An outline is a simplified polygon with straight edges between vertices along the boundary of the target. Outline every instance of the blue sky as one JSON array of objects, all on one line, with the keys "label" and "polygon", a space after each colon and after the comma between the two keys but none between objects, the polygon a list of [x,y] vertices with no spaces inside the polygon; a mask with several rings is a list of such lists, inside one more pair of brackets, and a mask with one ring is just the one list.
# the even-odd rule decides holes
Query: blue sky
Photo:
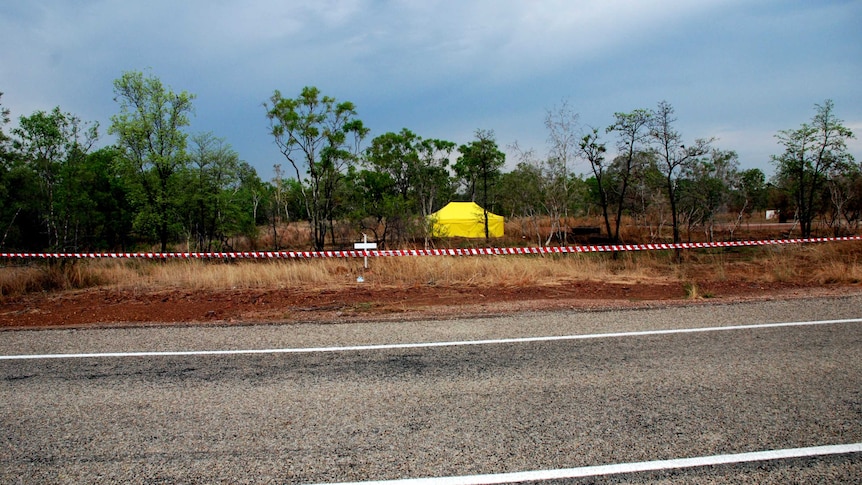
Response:
[{"label": "blue sky", "polygon": [[[676,108],[677,128],[686,140],[716,136],[718,148],[738,151],[742,168],[759,168],[771,175],[770,155],[781,153],[774,136],[781,129],[795,129],[812,117],[815,104],[833,98],[838,117],[862,138],[862,0],[831,1],[725,0],[561,0],[391,1],[369,0],[314,1],[152,0],[145,2],[110,0],[4,0],[0,5],[0,101],[16,118],[56,107],[102,125],[102,145],[113,142],[105,133],[119,105],[113,100],[113,81],[125,71],[136,70],[155,75],[174,90],[197,95],[190,133],[211,132],[224,139],[268,181],[275,163],[287,165],[268,132],[263,104],[276,89],[293,98],[308,84],[335,98],[354,102],[372,137],[406,127],[426,138],[441,138],[460,143],[470,142],[476,129],[493,129],[503,151],[513,142],[542,154],[548,150],[544,114],[565,102],[579,114],[581,125],[605,128],[616,113],[654,107],[664,99]],[[862,161],[862,142],[855,140],[849,146],[857,161]],[[587,164],[573,166],[577,172],[588,172]],[[509,156],[509,168],[518,160]]]}]

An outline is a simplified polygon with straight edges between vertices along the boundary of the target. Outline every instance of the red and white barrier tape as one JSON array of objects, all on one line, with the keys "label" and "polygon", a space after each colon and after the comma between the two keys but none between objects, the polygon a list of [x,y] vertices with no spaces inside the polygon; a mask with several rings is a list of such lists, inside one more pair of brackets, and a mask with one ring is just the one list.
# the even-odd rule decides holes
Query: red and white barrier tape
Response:
[{"label": "red and white barrier tape", "polygon": [[862,241],[862,236],[848,236],[842,237],[716,242],[606,245],[554,247],[473,248],[469,249],[436,249],[378,250],[310,251],[274,251],[228,252],[108,253],[0,253],[0,258],[13,259],[103,259],[123,258],[160,259],[299,259],[377,257],[404,256],[463,256],[496,255],[558,254],[577,253],[641,251],[741,247],[851,241]]}]

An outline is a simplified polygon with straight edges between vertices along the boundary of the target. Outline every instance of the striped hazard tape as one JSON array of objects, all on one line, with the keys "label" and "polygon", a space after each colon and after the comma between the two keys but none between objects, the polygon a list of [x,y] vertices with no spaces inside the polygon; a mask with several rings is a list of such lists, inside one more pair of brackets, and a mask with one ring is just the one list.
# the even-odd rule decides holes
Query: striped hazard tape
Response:
[{"label": "striped hazard tape", "polygon": [[361,250],[327,251],[263,251],[241,252],[193,252],[79,253],[66,252],[60,253],[0,253],[0,258],[13,259],[118,259],[129,258],[152,259],[300,259],[378,257],[409,256],[462,256],[559,254],[580,253],[640,251],[744,247],[852,241],[862,241],[862,235],[841,237],[807,238],[772,240],[759,240],[715,242],[638,244],[570,246],[558,247],[512,247],[449,249]]}]

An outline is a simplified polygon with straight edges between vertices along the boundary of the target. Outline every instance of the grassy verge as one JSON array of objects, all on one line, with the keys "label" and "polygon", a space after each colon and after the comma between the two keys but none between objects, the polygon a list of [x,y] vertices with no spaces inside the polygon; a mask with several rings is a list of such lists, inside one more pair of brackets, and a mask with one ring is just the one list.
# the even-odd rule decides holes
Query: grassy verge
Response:
[{"label": "grassy verge", "polygon": [[585,280],[631,284],[655,282],[678,282],[692,289],[692,297],[699,297],[698,282],[732,279],[749,282],[795,282],[809,284],[862,284],[862,245],[855,243],[830,243],[804,246],[783,246],[723,250],[685,251],[681,262],[677,262],[670,252],[619,253],[616,258],[609,254],[585,254],[546,256],[404,257],[371,258],[368,270],[364,269],[361,259],[222,261],[74,260],[50,263],[38,262],[0,267],[0,298],[33,293],[99,287],[146,290],[173,289],[221,290],[228,289],[334,288],[354,284],[359,275],[370,285],[410,287],[425,285],[504,286],[508,287],[550,285],[565,281]]}]

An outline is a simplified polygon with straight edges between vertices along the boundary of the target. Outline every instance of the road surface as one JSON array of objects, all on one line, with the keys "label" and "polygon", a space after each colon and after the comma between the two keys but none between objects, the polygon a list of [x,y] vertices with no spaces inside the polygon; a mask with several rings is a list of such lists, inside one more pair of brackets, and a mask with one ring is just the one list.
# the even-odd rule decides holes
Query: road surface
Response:
[{"label": "road surface", "polygon": [[[533,313],[503,318],[395,323],[144,328],[0,332],[0,480],[4,483],[327,483],[451,476],[480,483],[477,475],[578,469],[585,467],[862,443],[862,297],[613,311]],[[783,483],[794,482],[857,483],[862,473],[862,452],[853,452],[565,479],[546,483]]]}]

